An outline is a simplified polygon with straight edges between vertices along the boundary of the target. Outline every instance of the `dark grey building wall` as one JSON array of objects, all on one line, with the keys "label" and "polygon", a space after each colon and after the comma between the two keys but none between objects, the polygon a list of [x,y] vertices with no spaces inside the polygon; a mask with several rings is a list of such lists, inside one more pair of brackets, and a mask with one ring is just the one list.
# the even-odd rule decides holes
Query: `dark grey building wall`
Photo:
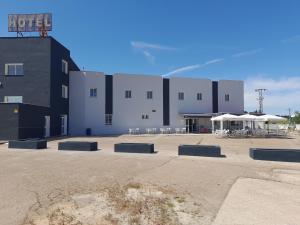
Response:
[{"label": "dark grey building wall", "polygon": [[44,132],[45,132],[44,128],[45,124],[45,116],[50,114],[49,113],[49,108],[40,106],[23,104],[19,104],[19,139],[36,138],[40,138],[44,137]]},{"label": "dark grey building wall", "polygon": [[50,121],[51,127],[51,136],[56,136],[60,135],[61,131],[61,127],[60,116],[63,115],[69,115],[69,99],[62,98],[62,85],[69,87],[69,74],[65,74],[62,70],[62,60],[68,61],[68,67],[69,71],[78,71],[79,69],[73,61],[70,56],[70,51],[54,39],[52,39],[51,44],[51,72],[50,70],[51,75],[50,102],[51,112],[50,117],[51,117]]},{"label": "dark grey building wall", "polygon": [[170,80],[168,78],[164,78],[163,81],[163,125],[165,126],[169,126],[170,124]]},{"label": "dark grey building wall", "polygon": [[[51,39],[47,38],[43,39],[39,38],[0,38],[0,81],[3,85],[0,89],[0,102],[4,102],[4,96],[23,96],[23,103],[34,104],[44,106],[50,106],[50,48]],[[5,76],[5,63],[24,63],[24,76]]]},{"label": "dark grey building wall", "polygon": [[[78,71],[79,69],[70,56],[70,51],[58,42],[52,37],[43,38],[35,37],[29,37],[27,38],[0,38],[0,82],[2,83],[2,87],[0,87],[0,102],[4,102],[4,96],[23,96],[23,103],[40,106],[49,107],[47,112],[50,117],[50,136],[57,136],[61,134],[61,126],[60,115],[69,115],[69,99],[62,98],[62,84],[69,86],[69,75],[62,72],[62,60],[68,61],[68,70]],[[24,63],[24,76],[5,76],[5,63]],[[26,120],[33,122],[35,122],[25,115]],[[44,121],[44,115],[43,118],[36,118],[36,120]],[[30,110],[35,110],[35,108],[31,106]],[[36,112],[32,112],[33,117]],[[22,134],[19,135],[21,138]]]},{"label": "dark grey building wall", "polygon": [[218,113],[219,109],[218,108],[218,81],[213,81],[212,84],[212,97],[213,113]]},{"label": "dark grey building wall", "polygon": [[111,75],[105,75],[105,114],[113,114],[113,76]]},{"label": "dark grey building wall", "polygon": [[47,107],[33,105],[14,103],[7,103],[9,104],[0,103],[0,140],[22,139],[33,138],[42,138],[44,135],[45,116],[49,114],[49,108]]},{"label": "dark grey building wall", "polygon": [[18,139],[19,133],[19,128],[18,130],[19,124],[19,117],[18,113],[13,112],[16,110],[17,112],[19,109],[19,104],[6,104],[0,103],[0,140]]}]

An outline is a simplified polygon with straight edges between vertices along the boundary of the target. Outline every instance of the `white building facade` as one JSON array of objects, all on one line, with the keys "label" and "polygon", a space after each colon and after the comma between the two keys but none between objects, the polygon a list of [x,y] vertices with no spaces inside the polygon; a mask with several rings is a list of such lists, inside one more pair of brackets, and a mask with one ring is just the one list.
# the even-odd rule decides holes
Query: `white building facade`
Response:
[{"label": "white building facade", "polygon": [[242,114],[244,111],[244,86],[243,81],[222,80],[218,81],[213,81],[206,79],[176,77],[164,78],[160,76],[144,75],[138,75],[118,73],[113,75],[106,75],[100,72],[91,72],[78,71],[70,73],[69,108],[69,135],[84,135],[88,133],[92,135],[121,134],[128,133],[129,130],[137,130],[141,133],[145,133],[150,130],[158,132],[163,129],[167,129],[173,131],[180,129],[186,129],[187,132],[209,132],[211,128],[210,118],[216,114],[225,113]]}]

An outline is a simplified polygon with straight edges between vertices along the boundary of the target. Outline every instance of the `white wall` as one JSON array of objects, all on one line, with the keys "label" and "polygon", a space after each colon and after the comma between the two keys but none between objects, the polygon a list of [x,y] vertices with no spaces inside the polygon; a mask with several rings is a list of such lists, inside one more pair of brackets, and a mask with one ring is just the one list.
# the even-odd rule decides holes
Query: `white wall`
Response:
[{"label": "white wall", "polygon": [[[170,126],[174,128],[177,127],[185,127],[185,122],[180,114],[185,113],[212,113],[212,81],[208,79],[185,78],[181,77],[171,77],[170,80]],[[179,91],[184,93],[184,100],[179,100],[178,95]],[[197,93],[202,93],[202,100],[200,101],[197,100]]]},{"label": "white wall", "polygon": [[[113,74],[113,106],[112,125],[105,125],[105,74],[98,72],[81,72],[70,72],[70,96],[69,133],[72,135],[86,135],[86,128],[92,128],[92,135],[109,134],[115,134],[128,133],[128,128],[140,128],[142,133],[147,128],[159,128],[163,127],[163,78],[159,76],[123,74]],[[185,127],[185,120],[181,114],[202,113],[212,113],[212,81],[207,79],[203,79],[176,77],[170,77],[170,125],[166,127],[174,128],[179,127]],[[244,108],[244,89],[242,81],[235,81],[221,80],[218,85],[219,89],[219,112],[242,113]],[[97,88],[97,98],[90,97],[90,88]],[[132,94],[132,99],[125,99],[125,90],[131,90]],[[147,91],[153,91],[153,99],[147,99]],[[184,100],[178,100],[178,92],[184,92]],[[230,102],[225,102],[225,94],[230,94]],[[202,93],[202,100],[197,100],[197,93]],[[143,114],[148,115],[150,119],[142,119]]]},{"label": "white wall", "polygon": [[[136,75],[122,74],[114,74],[113,79],[113,124],[111,127],[111,132],[118,133],[128,133],[128,128],[139,128],[143,130],[143,133],[145,128],[158,128],[162,126],[163,120],[163,81],[161,76],[154,76],[146,75],[148,76]],[[132,99],[125,99],[125,90],[131,90],[132,94]],[[153,91],[153,99],[147,99],[146,92],[149,91]],[[146,114],[149,115],[149,119],[142,119],[142,114]]]},{"label": "white wall", "polygon": [[[243,81],[231,80],[220,80],[218,83],[218,108],[219,112],[238,113],[243,113],[244,111],[244,83]],[[230,98],[229,102],[225,101],[225,94],[229,94]]]},{"label": "white wall", "polygon": [[[92,128],[92,134],[98,134],[105,133],[105,128],[106,128],[104,124],[105,120],[105,77],[104,73],[96,72],[71,72],[69,76],[70,76],[70,103],[69,107],[70,111],[70,131],[69,131],[71,135],[84,135],[86,132],[86,128]],[[90,88],[97,88],[97,97],[90,97]]]}]

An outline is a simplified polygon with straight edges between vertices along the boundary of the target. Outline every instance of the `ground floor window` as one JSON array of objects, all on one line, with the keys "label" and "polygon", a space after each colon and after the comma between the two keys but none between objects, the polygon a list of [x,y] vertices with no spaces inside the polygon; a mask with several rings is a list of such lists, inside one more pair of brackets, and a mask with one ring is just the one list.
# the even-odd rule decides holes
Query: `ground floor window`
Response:
[{"label": "ground floor window", "polygon": [[61,135],[67,135],[67,115],[61,115],[61,119],[60,117],[61,121]]},{"label": "ground floor window", "polygon": [[7,103],[23,103],[23,97],[21,96],[5,96],[4,98],[4,102]]},{"label": "ground floor window", "polygon": [[149,115],[145,114],[142,114],[142,119],[149,119]]},{"label": "ground floor window", "polygon": [[44,133],[44,137],[50,137],[50,116],[45,116],[45,120]]},{"label": "ground floor window", "polygon": [[112,125],[112,114],[106,114],[105,117],[105,125]]}]

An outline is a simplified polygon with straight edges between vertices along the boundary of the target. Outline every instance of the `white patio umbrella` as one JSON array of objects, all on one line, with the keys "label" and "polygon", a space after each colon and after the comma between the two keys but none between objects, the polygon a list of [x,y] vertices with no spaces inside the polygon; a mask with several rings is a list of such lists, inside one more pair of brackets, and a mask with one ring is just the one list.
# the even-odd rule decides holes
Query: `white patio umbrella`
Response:
[{"label": "white patio umbrella", "polygon": [[287,120],[286,118],[273,115],[267,114],[266,115],[260,116],[259,117],[259,118],[263,119],[264,122],[268,122],[268,134],[269,132],[269,122],[282,122]]},{"label": "white patio umbrella", "polygon": [[226,121],[236,121],[238,117],[238,116],[230,114],[223,114],[225,115],[221,115],[216,117],[211,118],[212,124],[212,131],[214,131],[214,121],[220,121],[220,129],[223,130],[223,122]]},{"label": "white patio umbrella", "polygon": [[245,115],[238,116],[238,120],[244,121],[243,122],[243,128],[245,129],[247,123],[248,126],[248,122],[251,122],[251,128],[254,128],[255,126],[255,122],[261,122],[265,120],[261,118],[259,118],[259,116],[252,115],[250,114],[243,114]]},{"label": "white patio umbrella", "polygon": [[241,121],[263,121],[263,119],[260,119],[259,116],[257,116],[249,114],[245,114],[237,117],[239,118],[237,119],[241,119]]},{"label": "white patio umbrella", "polygon": [[239,117],[238,116],[230,114],[223,114],[225,115],[221,115],[216,117],[211,118],[211,121],[230,121],[235,120]]},{"label": "white patio umbrella", "polygon": [[287,119],[283,117],[275,116],[276,115],[265,114],[267,115],[259,116],[260,119],[263,119],[263,121],[268,122],[266,121],[271,122],[279,122],[286,121]]}]

